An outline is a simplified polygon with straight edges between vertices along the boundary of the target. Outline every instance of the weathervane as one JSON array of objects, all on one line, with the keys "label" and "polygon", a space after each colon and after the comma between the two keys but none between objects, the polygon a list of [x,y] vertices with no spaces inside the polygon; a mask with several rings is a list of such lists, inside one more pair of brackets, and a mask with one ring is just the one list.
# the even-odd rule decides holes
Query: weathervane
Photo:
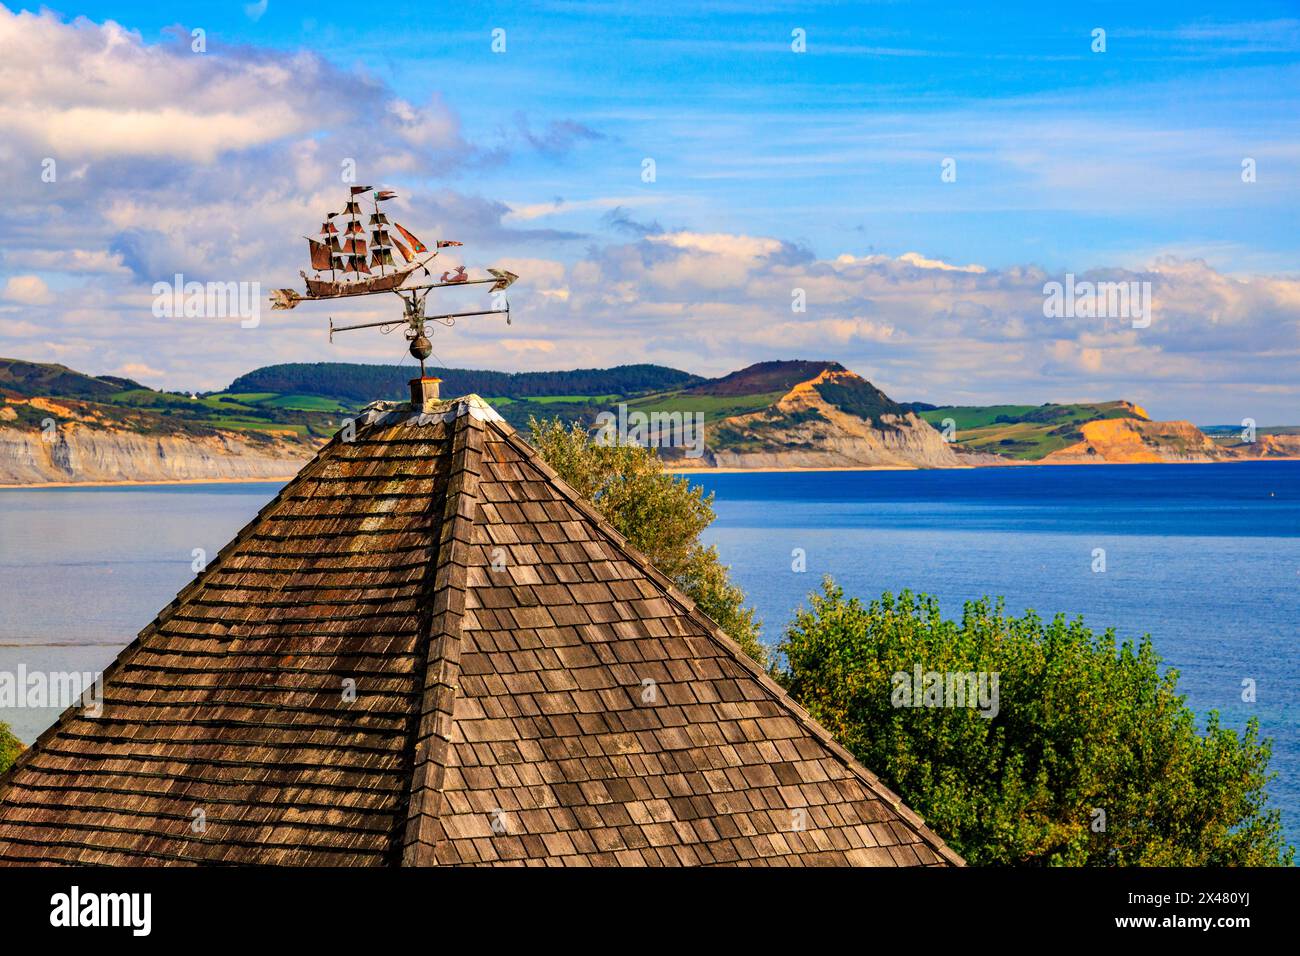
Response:
[{"label": "weathervane", "polygon": [[[272,290],[272,309],[290,310],[302,302],[337,299],[391,292],[405,300],[403,318],[336,327],[330,318],[329,339],[337,332],[367,328],[391,329],[405,324],[410,354],[420,361],[421,379],[425,378],[424,362],[432,353],[431,343],[425,334],[425,321],[435,321],[451,327],[457,318],[503,313],[510,324],[509,302],[504,308],[431,315],[425,313],[426,298],[432,289],[491,283],[490,293],[501,292],[519,278],[509,271],[488,268],[488,278],[470,278],[462,265],[453,272],[444,272],[438,281],[412,285],[404,284],[419,271],[431,278],[428,264],[442,248],[462,246],[459,241],[437,240],[431,250],[399,223],[389,221],[378,204],[397,197],[394,192],[353,185],[342,213],[328,213],[320,229],[320,239],[307,238],[314,278],[300,271],[307,287],[305,296],[291,289]],[[367,260],[366,230],[361,223],[361,199],[370,192],[374,210],[369,216],[369,264]],[[404,262],[397,266],[393,256],[394,249]]]}]

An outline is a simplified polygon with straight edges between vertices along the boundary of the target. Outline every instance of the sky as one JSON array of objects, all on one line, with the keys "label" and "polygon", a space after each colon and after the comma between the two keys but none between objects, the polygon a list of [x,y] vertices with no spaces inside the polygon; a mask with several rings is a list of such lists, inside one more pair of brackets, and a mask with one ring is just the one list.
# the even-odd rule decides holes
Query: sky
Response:
[{"label": "sky", "polygon": [[[400,337],[357,331],[328,342],[327,321],[373,321],[399,314],[395,296],[261,314],[255,327],[237,317],[154,315],[154,284],[174,279],[300,288],[308,235],[346,196],[345,171],[400,194],[389,212],[421,237],[464,241],[437,261],[515,271],[510,326],[497,315],[462,320],[432,337],[436,364],[518,371],[654,362],[714,376],[766,359],[835,359],[902,401],[967,404],[1132,399],[1156,417],[1208,424],[1300,424],[1300,3],[1206,4],[659,3],[387,4],[345,20],[334,5],[266,3],[88,3],[32,10],[0,6],[0,176],[11,211],[0,249],[0,353],[176,389],[219,389],[250,368],[281,361],[410,362]],[[1150,319],[1044,315],[1045,285],[1075,280],[1150,283]],[[481,287],[453,290],[437,300],[450,312],[489,307]]]}]

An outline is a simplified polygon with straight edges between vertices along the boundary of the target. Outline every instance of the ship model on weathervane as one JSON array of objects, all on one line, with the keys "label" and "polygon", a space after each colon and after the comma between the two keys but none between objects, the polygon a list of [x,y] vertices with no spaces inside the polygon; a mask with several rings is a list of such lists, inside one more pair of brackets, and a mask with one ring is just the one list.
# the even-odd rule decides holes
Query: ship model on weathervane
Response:
[{"label": "ship model on weathervane", "polygon": [[[424,328],[428,320],[452,327],[457,318],[503,313],[510,324],[509,303],[504,308],[430,315],[425,312],[428,293],[435,289],[490,283],[490,293],[505,291],[518,277],[509,271],[488,268],[486,278],[471,278],[463,266],[444,272],[436,282],[410,282],[422,276],[432,279],[429,263],[445,248],[462,246],[461,242],[437,239],[430,248],[397,221],[390,221],[380,204],[397,197],[394,192],[353,185],[343,212],[326,214],[317,238],[306,237],[313,275],[300,271],[306,286],[305,295],[290,289],[275,289],[271,296],[273,310],[293,309],[300,303],[387,293],[394,293],[405,301],[403,318],[336,327],[330,318],[329,334],[331,343],[335,332],[366,328],[383,328],[386,332],[405,324],[410,353],[420,361],[422,380],[425,376],[424,362],[433,352]],[[368,212],[362,206],[368,197],[371,206]]]}]

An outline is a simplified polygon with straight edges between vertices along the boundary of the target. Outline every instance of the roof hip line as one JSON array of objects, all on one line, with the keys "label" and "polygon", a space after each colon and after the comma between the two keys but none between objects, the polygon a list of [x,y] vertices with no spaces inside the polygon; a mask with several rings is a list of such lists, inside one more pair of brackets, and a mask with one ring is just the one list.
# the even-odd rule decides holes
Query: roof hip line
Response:
[{"label": "roof hip line", "polygon": [[422,701],[416,729],[412,773],[402,853],[402,866],[436,865],[435,850],[442,834],[441,814],[443,781],[450,757],[454,703],[458,691],[462,628],[472,534],[478,506],[477,493],[483,445],[483,424],[478,416],[466,413],[456,416],[451,453],[451,469],[446,493],[434,577]]}]

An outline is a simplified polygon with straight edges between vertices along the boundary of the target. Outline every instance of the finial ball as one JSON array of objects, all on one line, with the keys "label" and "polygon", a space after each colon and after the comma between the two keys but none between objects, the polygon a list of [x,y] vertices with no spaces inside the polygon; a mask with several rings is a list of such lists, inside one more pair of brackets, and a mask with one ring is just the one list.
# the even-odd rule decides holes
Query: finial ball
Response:
[{"label": "finial ball", "polygon": [[414,338],[411,342],[409,351],[411,355],[421,361],[427,359],[432,353],[432,348],[429,340],[425,335],[421,334]]}]

